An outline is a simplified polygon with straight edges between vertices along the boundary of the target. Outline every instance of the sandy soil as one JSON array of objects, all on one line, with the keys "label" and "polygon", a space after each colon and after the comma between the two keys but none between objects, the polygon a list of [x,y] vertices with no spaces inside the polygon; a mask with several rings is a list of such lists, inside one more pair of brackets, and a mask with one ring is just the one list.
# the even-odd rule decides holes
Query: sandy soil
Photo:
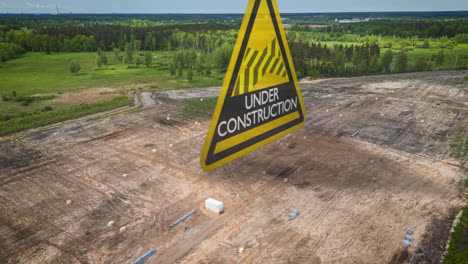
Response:
[{"label": "sandy soil", "polygon": [[[419,73],[327,80],[316,83],[302,83],[309,118],[304,128],[286,137],[211,173],[204,173],[199,166],[199,154],[210,120],[176,118],[182,103],[173,100],[187,97],[179,91],[154,93],[157,103],[143,111],[82,123],[71,124],[30,135],[19,142],[0,144],[0,260],[8,263],[129,263],[154,247],[158,253],[146,263],[438,263],[448,238],[451,225],[458,209],[465,205],[461,187],[464,165],[450,157],[450,143],[455,136],[466,136],[468,82],[459,79],[466,73],[456,72]],[[204,200],[211,197],[225,202],[225,214],[217,216],[202,209]],[[409,251],[403,251],[401,244],[407,227],[415,228],[414,241]],[[190,90],[188,97],[216,97],[216,88]],[[172,229],[168,225],[191,210],[197,210],[196,214]],[[169,126],[159,123],[168,113],[173,115],[174,123]],[[294,209],[301,211],[298,219],[290,220],[289,214]]]},{"label": "sandy soil", "polygon": [[59,95],[54,99],[51,101],[55,103],[73,104],[90,103],[94,103],[106,100],[111,100],[122,95],[117,94],[115,89],[109,88],[100,88],[98,89],[86,90],[81,92],[75,93],[67,93]]}]

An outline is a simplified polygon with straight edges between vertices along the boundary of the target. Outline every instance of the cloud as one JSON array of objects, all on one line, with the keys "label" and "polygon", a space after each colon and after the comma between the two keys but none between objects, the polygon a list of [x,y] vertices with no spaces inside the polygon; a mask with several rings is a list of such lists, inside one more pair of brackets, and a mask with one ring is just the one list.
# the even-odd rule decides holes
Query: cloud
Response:
[{"label": "cloud", "polygon": [[26,2],[26,6],[27,8],[44,9],[51,9],[55,8],[54,6],[50,5],[46,5],[38,3],[36,3]]}]

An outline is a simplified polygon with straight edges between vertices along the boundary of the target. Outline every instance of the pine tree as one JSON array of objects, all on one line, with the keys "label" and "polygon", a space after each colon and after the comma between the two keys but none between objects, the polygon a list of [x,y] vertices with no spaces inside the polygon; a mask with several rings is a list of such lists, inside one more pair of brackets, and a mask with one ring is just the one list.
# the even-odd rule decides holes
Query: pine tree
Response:
[{"label": "pine tree", "polygon": [[440,50],[440,51],[437,56],[436,59],[436,63],[437,67],[441,67],[444,63],[445,57],[444,50]]},{"label": "pine tree", "polygon": [[117,61],[122,62],[123,57],[121,55],[121,50],[118,48],[114,48],[113,50],[115,58]]},{"label": "pine tree", "polygon": [[99,56],[96,56],[96,64],[98,68],[101,68],[102,64],[103,64],[101,56],[97,55]]},{"label": "pine tree", "polygon": [[183,70],[182,66],[179,66],[178,69],[177,73],[177,77],[181,78],[183,75]]},{"label": "pine tree", "polygon": [[187,73],[187,77],[188,81],[192,81],[193,79],[193,72],[190,66]]},{"label": "pine tree", "polygon": [[172,77],[175,77],[176,75],[176,68],[174,63],[173,62],[170,66],[170,73]]},{"label": "pine tree", "polygon": [[136,67],[139,68],[139,67],[142,63],[142,60],[140,56],[137,56],[135,60]]},{"label": "pine tree", "polygon": [[383,73],[385,73],[390,72],[391,68],[391,64],[392,64],[394,58],[394,54],[393,54],[392,50],[388,49],[384,54],[381,60],[381,69]]},{"label": "pine tree", "polygon": [[133,63],[133,53],[131,45],[128,42],[125,46],[124,59],[124,64],[128,64],[126,65]]},{"label": "pine tree", "polygon": [[152,65],[152,56],[151,52],[147,51],[145,54],[145,64],[148,68],[149,67]]},{"label": "pine tree", "polygon": [[391,70],[393,71],[391,72],[397,72],[395,73],[403,72],[407,71],[408,65],[408,58],[406,53],[404,52],[400,52],[402,53],[397,54],[395,60],[395,62]]},{"label": "pine tree", "polygon": [[415,63],[414,70],[417,71],[425,71],[427,65],[426,60],[424,57],[421,57],[417,59]]}]

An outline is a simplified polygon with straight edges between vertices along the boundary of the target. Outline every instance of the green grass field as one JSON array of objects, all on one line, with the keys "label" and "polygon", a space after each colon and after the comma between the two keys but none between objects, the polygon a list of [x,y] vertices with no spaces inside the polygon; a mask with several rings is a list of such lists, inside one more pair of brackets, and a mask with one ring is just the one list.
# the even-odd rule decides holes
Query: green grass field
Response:
[{"label": "green grass field", "polygon": [[468,246],[468,239],[466,235],[468,227],[468,208],[464,208],[462,211],[462,215],[459,224],[457,224],[452,235],[452,237],[449,243],[449,248],[444,258],[443,264],[455,264],[468,263],[468,251],[466,247]]},{"label": "green grass field", "polygon": [[[171,77],[167,65],[172,61],[171,52],[155,52],[152,67],[142,65],[138,68],[130,68],[114,59],[114,54],[108,51],[109,64],[99,69],[95,63],[96,53],[83,53],[55,53],[48,55],[44,53],[27,53],[23,57],[0,64],[0,96],[5,95],[11,97],[16,92],[16,98],[46,95],[56,97],[49,100],[35,100],[27,104],[16,100],[6,101],[0,100],[0,135],[18,131],[24,129],[47,124],[129,104],[131,91],[142,89],[147,90],[161,90],[216,86],[221,85],[224,73],[214,72],[209,77],[195,74],[193,81],[188,81],[185,75],[181,78]],[[68,66],[71,61],[78,61],[81,67],[80,73],[75,75],[69,72]],[[78,98],[81,100],[58,100],[65,95]],[[87,95],[94,92],[94,98],[88,100]],[[107,88],[109,92],[98,92]],[[124,101],[122,97],[127,97]],[[45,111],[47,106],[49,111]]]},{"label": "green grass field", "polygon": [[[113,53],[108,52],[107,56],[109,59],[110,65],[102,67],[102,70],[98,70],[95,61],[96,53],[90,53],[83,52],[79,53],[55,53],[48,55],[41,53],[28,53],[21,58],[9,61],[0,65],[0,94],[8,94],[15,90],[21,95],[48,94],[74,92],[92,88],[105,87],[121,89],[128,85],[146,85],[151,84],[160,89],[175,89],[197,87],[204,87],[220,85],[223,74],[215,73],[211,77],[199,76],[195,75],[194,81],[189,82],[185,78],[178,80],[171,77],[169,71],[164,66],[170,62],[172,53],[168,52],[157,52],[153,54],[158,58],[153,59],[153,66],[149,68],[143,65],[136,69],[127,69],[126,65],[116,62]],[[79,62],[81,66],[81,73],[73,76],[68,69],[68,63],[73,60]]]},{"label": "green grass field", "polygon": [[[447,49],[444,49],[444,54],[445,58],[444,63],[441,69],[450,70],[454,68],[455,62],[457,64],[455,68],[458,69],[463,66],[468,64],[468,57],[462,55],[468,54],[468,44],[459,44],[451,50]],[[440,51],[440,48],[430,48],[428,49],[416,48],[407,52],[408,56],[408,61],[410,66],[414,65],[417,59],[422,57],[426,59],[432,58],[433,60]],[[382,54],[389,49],[381,49]],[[458,54],[458,59],[456,58]]]}]

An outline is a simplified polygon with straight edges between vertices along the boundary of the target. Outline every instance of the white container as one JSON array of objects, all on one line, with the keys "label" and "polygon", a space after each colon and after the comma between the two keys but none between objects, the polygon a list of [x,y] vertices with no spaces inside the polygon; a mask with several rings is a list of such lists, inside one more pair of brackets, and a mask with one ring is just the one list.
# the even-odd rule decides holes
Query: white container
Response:
[{"label": "white container", "polygon": [[224,212],[224,206],[223,202],[215,200],[211,198],[210,198],[205,201],[205,207],[206,209],[214,212],[218,214],[220,214]]}]

